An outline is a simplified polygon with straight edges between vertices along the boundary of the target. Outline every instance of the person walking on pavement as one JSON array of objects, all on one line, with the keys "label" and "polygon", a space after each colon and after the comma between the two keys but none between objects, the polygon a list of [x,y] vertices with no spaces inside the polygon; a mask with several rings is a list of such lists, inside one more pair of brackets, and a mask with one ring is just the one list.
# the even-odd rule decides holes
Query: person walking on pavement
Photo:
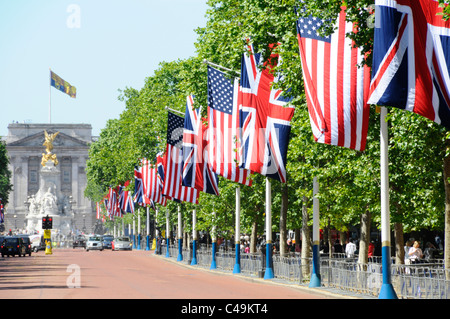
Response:
[{"label": "person walking on pavement", "polygon": [[356,245],[353,243],[353,239],[351,238],[350,238],[346,246],[345,251],[347,258],[353,258],[355,254],[356,249]]}]

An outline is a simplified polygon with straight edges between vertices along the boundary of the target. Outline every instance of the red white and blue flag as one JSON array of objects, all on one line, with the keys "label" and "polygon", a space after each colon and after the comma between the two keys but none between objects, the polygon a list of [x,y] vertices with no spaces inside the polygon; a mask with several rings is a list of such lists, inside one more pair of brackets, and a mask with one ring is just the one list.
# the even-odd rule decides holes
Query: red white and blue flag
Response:
[{"label": "red white and blue flag", "polygon": [[119,186],[119,208],[124,212],[129,213],[133,213],[134,215],[134,201],[133,203],[131,192],[126,190],[126,188],[129,184],[129,181],[127,181],[124,186]]},{"label": "red white and blue flag", "polygon": [[370,75],[370,67],[358,67],[364,60],[359,48],[353,48],[352,40],[345,35],[354,31],[353,24],[345,21],[345,9],[341,7],[341,11],[335,23],[335,33],[323,37],[318,31],[324,22],[318,18],[311,16],[303,17],[301,11],[297,24],[297,31],[307,103],[313,135],[316,142],[349,148],[361,151],[365,149],[367,136],[370,106],[367,102],[369,93]]},{"label": "red white and blue flag", "polygon": [[183,164],[182,147],[184,120],[185,119],[170,112],[168,114],[167,141],[166,150],[161,162],[163,166],[164,170],[163,174],[164,178],[163,189],[163,195],[167,196],[171,199],[198,204],[199,192],[198,190],[192,187],[182,186],[182,174]]},{"label": "red white and blue flag", "polygon": [[[288,104],[291,99],[284,96],[281,90],[272,88],[272,84],[280,79],[271,73],[272,66],[262,60],[262,55],[255,52],[253,46],[249,44],[248,49],[250,54],[243,54],[241,66],[240,97],[239,113],[242,138],[241,153],[241,166],[249,170],[286,183],[286,161],[289,136],[291,127],[290,122],[294,114],[294,108]],[[264,70],[260,69],[264,62],[268,66]],[[272,54],[271,63],[276,60],[276,56]]]},{"label": "red white and blue flag", "polygon": [[252,182],[250,170],[239,167],[240,132],[239,125],[238,93],[239,89],[238,79],[236,77],[233,82],[225,76],[223,72],[208,66],[208,107],[207,111],[208,117],[208,145],[209,165],[211,165],[213,172],[225,178],[235,182],[250,186]]},{"label": "red white and blue flag", "polygon": [[145,204],[143,196],[143,184],[142,167],[135,166],[134,170],[135,186],[133,201],[138,204],[140,205],[144,205]]},{"label": "red white and blue flag", "polygon": [[146,205],[150,205],[153,203],[158,203],[164,206],[167,204],[167,200],[165,196],[164,197],[162,192],[163,188],[163,184],[161,179],[158,174],[156,165],[151,163],[146,159],[142,161],[143,190],[143,195],[144,201]]},{"label": "red white and blue flag", "polygon": [[108,200],[107,205],[107,210],[110,218],[112,218],[115,216],[122,217],[122,214],[120,210],[117,190],[111,187],[110,187],[107,199]]},{"label": "red white and blue flag", "polygon": [[450,61],[450,21],[444,21],[438,13],[443,11],[436,0],[396,0],[376,0],[372,74],[369,103],[400,108],[416,113],[450,129],[450,77],[449,73]]},{"label": "red white and blue flag", "polygon": [[199,190],[210,194],[219,195],[218,182],[218,176],[213,172],[211,167],[208,163],[208,152],[207,129],[203,119],[201,117],[201,108],[195,109],[193,107],[193,96],[187,96],[186,112],[184,120],[183,143],[182,147],[183,161],[183,178],[182,183],[184,186],[193,187]]}]

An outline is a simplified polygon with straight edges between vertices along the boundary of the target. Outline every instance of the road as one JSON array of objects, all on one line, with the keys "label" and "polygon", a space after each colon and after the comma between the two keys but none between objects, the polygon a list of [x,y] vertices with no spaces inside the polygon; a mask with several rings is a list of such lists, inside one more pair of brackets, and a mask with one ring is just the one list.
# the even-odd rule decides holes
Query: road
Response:
[{"label": "road", "polygon": [[87,252],[81,249],[54,249],[52,255],[46,255],[43,251],[24,257],[6,257],[0,259],[0,299],[147,299],[234,299],[333,299],[337,297],[298,287],[277,284],[259,279],[252,279],[237,275],[193,267],[162,256],[157,256],[151,251],[114,251],[108,250]]}]

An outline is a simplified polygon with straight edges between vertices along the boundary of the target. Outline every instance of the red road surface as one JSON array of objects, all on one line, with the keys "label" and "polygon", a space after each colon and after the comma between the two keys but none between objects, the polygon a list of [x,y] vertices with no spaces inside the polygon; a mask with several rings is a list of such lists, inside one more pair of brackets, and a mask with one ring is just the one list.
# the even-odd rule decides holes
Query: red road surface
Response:
[{"label": "red road surface", "polygon": [[[0,257],[0,299],[6,299],[170,299],[303,299],[340,298],[336,295],[326,294],[310,289],[293,286],[277,284],[261,279],[252,279],[233,274],[207,270],[197,267],[187,266],[185,262],[177,262],[164,256],[156,256],[150,251],[91,251],[87,252],[82,249],[54,249],[52,255],[45,255],[44,252],[33,253],[31,257]],[[79,288],[70,288],[67,286],[77,286],[79,283]]]}]

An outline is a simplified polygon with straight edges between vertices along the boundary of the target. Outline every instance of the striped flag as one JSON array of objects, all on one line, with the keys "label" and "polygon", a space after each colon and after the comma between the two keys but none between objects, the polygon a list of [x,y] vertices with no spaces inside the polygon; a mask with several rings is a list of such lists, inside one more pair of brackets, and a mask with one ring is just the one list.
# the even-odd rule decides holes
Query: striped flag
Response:
[{"label": "striped flag", "polygon": [[411,111],[450,129],[450,21],[446,21],[438,14],[443,13],[438,1],[430,0],[418,0],[412,1],[400,0],[394,1],[376,0],[375,21],[371,90],[369,103],[387,106],[391,106]]},{"label": "striped flag", "polygon": [[214,68],[208,66],[208,123],[209,161],[213,171],[217,174],[235,182],[250,186],[252,182],[250,177],[251,171],[239,167],[239,155],[240,143],[239,122],[238,99],[239,84],[237,78],[232,82],[221,72]]},{"label": "striped flag", "polygon": [[166,206],[167,200],[163,195],[162,190],[163,186],[162,181],[158,176],[156,165],[152,164],[146,159],[142,161],[143,190],[144,200],[146,205],[151,205],[152,202],[162,204],[160,205]]},{"label": "striped flag", "polygon": [[133,201],[139,205],[143,205],[144,204],[143,193],[143,182],[142,171],[142,167],[135,166],[134,171],[135,183],[135,187]]},{"label": "striped flag", "polygon": [[197,189],[190,187],[182,186],[182,166],[183,168],[182,145],[183,133],[184,119],[181,117],[169,112],[168,117],[167,140],[166,151],[162,159],[162,163],[164,168],[164,183],[163,194],[170,197],[172,199],[198,204],[199,191]]},{"label": "striped flag", "polygon": [[201,191],[219,196],[218,181],[217,175],[212,170],[210,165],[208,165],[208,154],[207,133],[206,125],[202,122],[205,120],[201,118],[201,108],[197,109],[193,109],[193,96],[187,96],[186,112],[184,121],[183,142],[182,150],[183,158],[183,178],[182,183],[184,186],[193,187]]},{"label": "striped flag", "polygon": [[126,190],[125,188],[129,185],[129,181],[127,181],[124,186],[119,186],[119,208],[120,208],[122,212],[131,213],[135,214],[134,213],[134,204],[132,198],[131,192]]},{"label": "striped flag", "polygon": [[368,95],[370,82],[370,68],[357,66],[363,61],[363,57],[358,48],[353,48],[351,40],[344,35],[354,31],[353,25],[345,21],[345,8],[342,7],[336,23],[337,30],[330,36],[322,36],[317,31],[324,22],[315,17],[300,17],[297,21],[297,29],[303,75],[308,108],[314,138],[318,142],[363,151],[366,145],[369,115]]}]

